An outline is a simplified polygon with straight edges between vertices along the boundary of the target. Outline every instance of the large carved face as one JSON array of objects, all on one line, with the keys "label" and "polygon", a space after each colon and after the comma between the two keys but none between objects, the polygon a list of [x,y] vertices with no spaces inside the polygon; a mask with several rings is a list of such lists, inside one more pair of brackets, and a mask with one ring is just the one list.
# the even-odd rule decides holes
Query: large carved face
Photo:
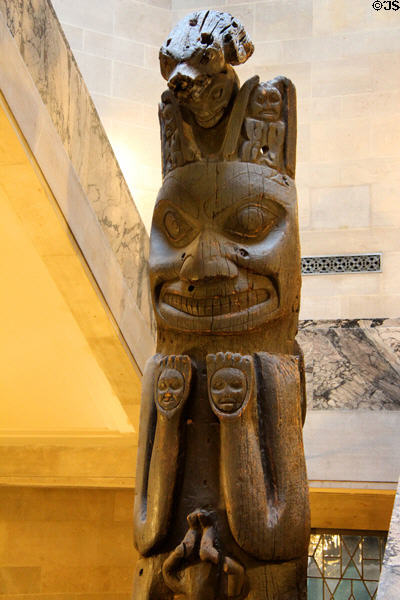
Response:
[{"label": "large carved face", "polygon": [[166,177],[159,193],[154,213],[151,237],[150,272],[153,301],[159,328],[165,328],[188,332],[223,334],[235,334],[261,328],[273,319],[297,316],[300,285],[296,193],[292,180],[260,165],[236,162],[216,163],[191,163],[175,170]]}]

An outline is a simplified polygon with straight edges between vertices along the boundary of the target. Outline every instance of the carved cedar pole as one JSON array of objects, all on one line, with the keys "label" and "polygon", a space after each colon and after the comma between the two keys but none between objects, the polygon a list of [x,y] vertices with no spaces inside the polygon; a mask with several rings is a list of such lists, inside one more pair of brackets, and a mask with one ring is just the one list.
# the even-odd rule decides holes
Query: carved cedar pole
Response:
[{"label": "carved cedar pole", "polygon": [[159,108],[164,179],[155,206],[151,236],[150,271],[154,307],[158,328],[157,354],[149,360],[144,374],[134,518],[135,544],[141,556],[135,571],[133,600],[212,600],[233,598],[255,600],[298,600],[306,598],[306,567],[309,532],[308,490],[302,438],[305,404],[302,355],[296,342],[301,280],[295,182],[296,112],[295,87],[283,76],[264,83],[254,76],[240,88],[233,66],[244,62],[253,52],[253,44],[238,20],[227,14],[213,11],[192,12],[176,26],[160,50],[161,73],[168,83]]}]

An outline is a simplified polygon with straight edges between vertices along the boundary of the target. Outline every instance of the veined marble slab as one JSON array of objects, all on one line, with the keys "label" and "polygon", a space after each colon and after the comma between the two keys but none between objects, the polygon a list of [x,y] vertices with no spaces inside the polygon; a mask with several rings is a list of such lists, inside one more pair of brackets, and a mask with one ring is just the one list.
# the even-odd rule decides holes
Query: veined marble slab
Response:
[{"label": "veined marble slab", "polygon": [[377,600],[398,600],[400,596],[400,480],[399,483],[392,515],[389,533],[386,545],[385,554],[380,579],[377,596]]},{"label": "veined marble slab", "polygon": [[303,350],[305,356],[308,409],[355,409],[379,411],[383,410],[394,411],[400,410],[400,319],[361,319],[359,320],[313,321],[309,320],[301,322],[297,339]]}]

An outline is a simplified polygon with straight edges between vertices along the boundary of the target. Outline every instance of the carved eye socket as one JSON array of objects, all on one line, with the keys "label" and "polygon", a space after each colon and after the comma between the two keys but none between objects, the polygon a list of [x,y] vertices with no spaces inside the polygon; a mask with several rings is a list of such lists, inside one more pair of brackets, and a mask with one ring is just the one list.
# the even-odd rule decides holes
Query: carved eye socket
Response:
[{"label": "carved eye socket", "polygon": [[223,87],[217,87],[212,93],[212,98],[215,100],[217,100],[221,98],[223,94]]},{"label": "carved eye socket", "polygon": [[165,213],[163,221],[165,229],[168,235],[174,242],[179,243],[193,230],[178,212],[171,210],[169,210]]},{"label": "carved eye socket", "polygon": [[163,391],[164,390],[167,388],[167,385],[165,380],[159,380],[158,385],[159,390]]},{"label": "carved eye socket", "polygon": [[268,93],[268,100],[270,104],[279,103],[281,99],[281,98],[280,94],[276,91],[275,90]]},{"label": "carved eye socket", "polygon": [[278,220],[278,216],[264,206],[250,204],[240,208],[235,214],[230,217],[224,227],[230,232],[237,236],[249,238],[259,238],[263,235],[264,236],[275,226]]},{"label": "carved eye socket", "polygon": [[236,379],[231,380],[230,385],[232,389],[239,390],[243,388],[243,384],[242,380],[238,378],[239,379],[234,378]]},{"label": "carved eye socket", "polygon": [[179,378],[178,377],[174,377],[176,378],[171,379],[170,383],[170,387],[174,390],[178,390],[181,386],[181,382]]},{"label": "carved eye socket", "polygon": [[212,388],[215,390],[219,390],[217,391],[224,389],[225,385],[225,381],[221,378],[215,378],[212,382]]}]

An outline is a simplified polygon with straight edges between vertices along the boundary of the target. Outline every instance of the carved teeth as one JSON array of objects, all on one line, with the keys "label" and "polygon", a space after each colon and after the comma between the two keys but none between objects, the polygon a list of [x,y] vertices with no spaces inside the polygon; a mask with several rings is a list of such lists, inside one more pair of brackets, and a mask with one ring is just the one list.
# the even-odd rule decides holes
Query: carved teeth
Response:
[{"label": "carved teeth", "polygon": [[197,298],[184,297],[177,294],[165,294],[162,301],[167,304],[187,314],[195,316],[217,316],[232,313],[237,313],[268,300],[270,296],[269,292],[265,289],[255,290],[251,289],[243,292],[232,294],[228,296],[217,296],[210,298]]}]

